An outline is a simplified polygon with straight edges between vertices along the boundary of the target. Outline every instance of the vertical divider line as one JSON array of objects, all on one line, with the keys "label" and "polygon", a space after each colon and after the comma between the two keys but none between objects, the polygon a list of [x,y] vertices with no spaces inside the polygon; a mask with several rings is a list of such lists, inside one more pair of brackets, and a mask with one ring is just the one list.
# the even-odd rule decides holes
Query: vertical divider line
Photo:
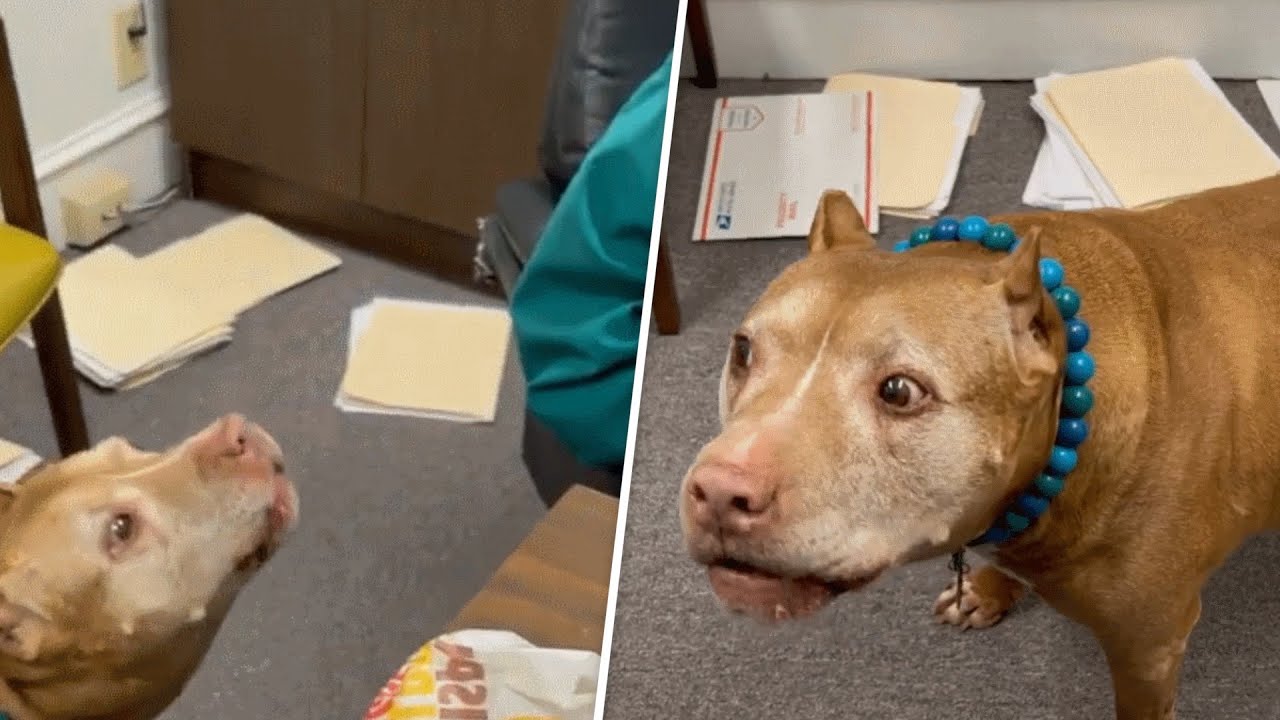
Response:
[{"label": "vertical divider line", "polygon": [[652,228],[633,384],[627,439],[614,540],[593,719],[603,720],[607,692],[608,675],[617,605],[618,588],[634,460],[639,409],[641,403],[646,354],[650,331],[655,271],[661,237],[673,123],[680,72],[688,0],[681,0],[678,7],[671,49],[672,57],[657,186],[655,197]]}]

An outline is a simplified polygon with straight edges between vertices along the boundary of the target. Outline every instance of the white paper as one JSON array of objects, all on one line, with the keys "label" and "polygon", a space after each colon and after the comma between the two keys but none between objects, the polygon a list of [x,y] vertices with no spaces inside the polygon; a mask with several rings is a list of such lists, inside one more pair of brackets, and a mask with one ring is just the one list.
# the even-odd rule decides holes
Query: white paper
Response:
[{"label": "white paper", "polygon": [[26,450],[19,457],[0,467],[0,485],[14,485],[33,469],[42,462],[42,458],[30,450]]},{"label": "white paper", "polygon": [[[1101,206],[1102,199],[1071,151],[1069,136],[1060,125],[1046,123],[1046,132],[1032,177],[1038,179],[1038,186],[1055,209],[1087,209]],[[1062,75],[1055,73],[1035,80],[1036,98],[1041,98],[1051,80]],[[1032,103],[1034,109],[1037,103],[1033,97]]]},{"label": "white paper", "polygon": [[586,651],[537,647],[515,634],[505,631],[474,629],[445,634],[426,645],[407,661],[381,690],[364,716],[366,720],[389,720],[394,717],[407,717],[411,707],[422,717],[482,717],[494,720],[555,717],[559,720],[589,720],[594,710],[600,655]]},{"label": "white paper", "polygon": [[875,103],[869,92],[850,92],[720,98],[714,111],[693,233],[694,241],[802,237],[807,236],[820,196],[827,189],[842,189],[852,197],[870,232],[878,232],[879,212],[875,178],[877,160]]},{"label": "white paper", "polygon": [[1256,82],[1260,92],[1269,111],[1275,123],[1280,127],[1280,80],[1270,79],[1261,79]]},{"label": "white paper", "polygon": [[1085,210],[1099,207],[1100,201],[1087,188],[1083,193],[1064,187],[1063,180],[1077,178],[1082,185],[1087,183],[1075,162],[1064,164],[1056,158],[1047,137],[1040,145],[1034,165],[1022,198],[1023,204],[1055,210]]}]

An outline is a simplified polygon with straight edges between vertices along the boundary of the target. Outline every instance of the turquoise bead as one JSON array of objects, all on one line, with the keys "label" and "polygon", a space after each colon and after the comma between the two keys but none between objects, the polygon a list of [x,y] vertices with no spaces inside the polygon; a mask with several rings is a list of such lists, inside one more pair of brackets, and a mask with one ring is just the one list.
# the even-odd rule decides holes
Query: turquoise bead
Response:
[{"label": "turquoise bead", "polygon": [[1045,498],[1052,499],[1059,495],[1063,489],[1065,484],[1063,478],[1047,474],[1040,474],[1035,481],[1036,488]]},{"label": "turquoise bead", "polygon": [[1011,511],[1006,513],[1004,517],[1006,525],[1012,532],[1017,533],[1026,530],[1030,525],[1030,519]]},{"label": "turquoise bead", "polygon": [[1057,289],[1061,284],[1065,276],[1065,272],[1062,266],[1056,259],[1050,258],[1041,258],[1039,265],[1040,274],[1043,286],[1046,290],[1051,292]]},{"label": "turquoise bead", "polygon": [[914,230],[908,241],[910,246],[915,247],[928,243],[931,239],[932,228],[927,226],[923,226]]},{"label": "turquoise bead", "polygon": [[989,249],[997,251],[1006,251],[1010,249],[1017,238],[1012,228],[1008,224],[1002,223],[998,223],[990,226],[982,240],[982,244]]},{"label": "turquoise bead", "polygon": [[1003,543],[1010,539],[1011,533],[1006,528],[999,526],[991,528],[977,540],[971,543],[971,545],[998,544]]},{"label": "turquoise bead", "polygon": [[1068,448],[1076,448],[1086,440],[1088,435],[1088,424],[1081,418],[1062,418],[1059,422],[1056,437],[1056,445]]},{"label": "turquoise bead", "polygon": [[1030,493],[1023,493],[1018,499],[1015,504],[1015,509],[1021,514],[1031,518],[1037,518],[1042,515],[1047,511],[1050,504],[1049,500],[1043,497]]},{"label": "turquoise bead", "polygon": [[910,245],[908,240],[902,240],[895,243],[892,248],[893,252],[898,253],[902,253],[909,249]]},{"label": "turquoise bead", "polygon": [[1083,417],[1093,408],[1094,398],[1092,391],[1085,385],[1064,387],[1061,405],[1063,414],[1069,417]]},{"label": "turquoise bead", "polygon": [[1078,318],[1073,318],[1066,323],[1066,331],[1067,347],[1069,351],[1074,352],[1082,350],[1086,347],[1090,338],[1090,328],[1084,321]]},{"label": "turquoise bead", "polygon": [[988,223],[983,217],[972,215],[963,219],[960,223],[958,233],[959,240],[974,241],[981,241],[985,236],[989,227]]},{"label": "turquoise bead", "polygon": [[1092,378],[1095,372],[1095,364],[1093,358],[1085,351],[1068,353],[1064,370],[1066,384],[1076,386],[1083,385]]},{"label": "turquoise bead", "polygon": [[1075,469],[1078,461],[1078,454],[1073,450],[1055,446],[1051,453],[1047,469],[1051,473],[1058,476],[1065,476]]},{"label": "turquoise bead", "polygon": [[932,228],[931,239],[944,241],[957,240],[959,229],[959,222],[951,217],[943,217],[936,222]]},{"label": "turquoise bead", "polygon": [[1052,292],[1053,298],[1064,320],[1068,320],[1073,318],[1079,310],[1081,305],[1081,299],[1079,294],[1074,288],[1065,285],[1059,287]]}]

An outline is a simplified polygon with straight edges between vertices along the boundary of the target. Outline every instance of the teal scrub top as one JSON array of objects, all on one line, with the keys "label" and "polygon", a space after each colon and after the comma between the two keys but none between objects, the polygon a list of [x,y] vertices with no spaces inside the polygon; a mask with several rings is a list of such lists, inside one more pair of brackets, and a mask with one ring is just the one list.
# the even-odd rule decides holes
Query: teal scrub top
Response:
[{"label": "teal scrub top", "polygon": [[671,66],[671,55],[638,87],[584,157],[580,167],[566,187],[512,293],[511,312],[519,356],[527,383],[527,406],[585,465],[601,468],[620,468],[624,459],[666,112]]}]

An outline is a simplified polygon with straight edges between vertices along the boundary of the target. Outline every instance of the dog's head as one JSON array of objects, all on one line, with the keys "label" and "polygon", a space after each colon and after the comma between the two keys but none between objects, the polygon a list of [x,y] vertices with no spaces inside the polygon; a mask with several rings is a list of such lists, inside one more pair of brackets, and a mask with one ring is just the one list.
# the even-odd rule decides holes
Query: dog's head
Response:
[{"label": "dog's head", "polygon": [[292,483],[284,477],[282,451],[266,431],[232,414],[163,453],[138,450],[121,438],[110,438],[87,451],[49,465],[0,498],[0,669],[13,687],[47,717],[110,717],[155,712],[172,700],[198,664],[238,591],[273,553],[296,522],[299,501]]},{"label": "dog's head", "polygon": [[901,255],[877,250],[848,196],[830,191],[822,198],[809,238],[809,255],[785,270],[769,286],[730,338],[720,389],[722,432],[702,449],[683,481],[680,505],[687,546],[694,559],[707,566],[713,588],[729,608],[768,620],[811,614],[837,594],[865,585],[890,567],[955,551],[987,528],[1005,501],[1040,467],[1052,446],[1065,341],[1062,320],[1040,282],[1038,234],[1031,232],[1011,255],[996,255],[972,243],[935,243]]}]

